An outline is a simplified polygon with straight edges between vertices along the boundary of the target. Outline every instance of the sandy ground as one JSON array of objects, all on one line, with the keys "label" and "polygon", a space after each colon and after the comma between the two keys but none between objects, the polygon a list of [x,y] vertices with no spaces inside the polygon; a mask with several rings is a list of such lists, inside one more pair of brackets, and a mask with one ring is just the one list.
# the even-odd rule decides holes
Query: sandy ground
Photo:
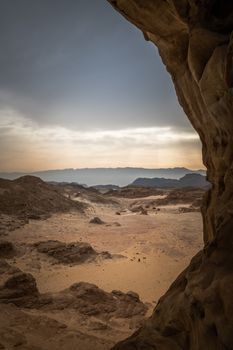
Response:
[{"label": "sandy ground", "polygon": [[[28,243],[52,239],[69,242],[78,241],[88,242],[98,251],[106,251],[124,256],[111,260],[105,260],[98,263],[94,262],[75,266],[51,265],[45,258],[41,261],[37,260],[37,255],[24,256],[14,261],[23,271],[32,273],[36,278],[40,292],[53,292],[66,288],[75,282],[80,281],[91,282],[108,291],[118,289],[124,292],[132,290],[138,293],[143,301],[154,303],[167,289],[173,280],[187,264],[192,256],[202,247],[202,225],[200,213],[193,212],[189,213],[178,213],[177,206],[169,206],[157,213],[149,212],[149,216],[130,212],[126,209],[133,200],[121,199],[120,201],[124,212],[116,216],[116,208],[112,206],[94,205],[85,216],[75,213],[55,215],[45,221],[32,221],[27,225],[17,230],[13,231],[10,235],[12,241]],[[106,224],[102,225],[90,224],[90,219],[94,216],[100,217]],[[116,227],[115,222],[121,225]]]},{"label": "sandy ground", "polygon": [[[25,272],[31,273],[36,279],[39,291],[43,293],[50,292],[55,293],[67,288],[74,283],[83,281],[95,284],[106,291],[119,290],[123,292],[133,291],[139,294],[141,300],[149,306],[148,317],[155,305],[176,277],[185,267],[196,252],[202,248],[202,221],[200,212],[179,213],[179,206],[171,206],[161,207],[159,211],[148,209],[148,215],[142,215],[138,212],[134,213],[129,210],[131,204],[146,205],[157,196],[137,199],[117,199],[118,205],[91,204],[85,215],[75,212],[64,214],[57,214],[46,220],[42,221],[30,220],[29,224],[9,233],[8,240],[20,244],[28,244],[40,241],[55,240],[70,242],[80,241],[89,243],[98,251],[105,251],[118,255],[112,259],[103,260],[77,265],[54,264],[46,255],[30,250],[24,254],[9,260],[9,263],[18,267]],[[12,344],[2,349],[11,349],[15,347],[14,342],[20,339],[18,349],[30,349],[99,350],[110,349],[114,343],[130,335],[135,329],[135,325],[131,325],[130,321],[114,320],[110,326],[109,330],[101,330],[92,326],[97,320],[81,319],[75,312],[66,310],[59,312],[41,313],[37,310],[18,310],[13,306],[3,305],[0,317],[0,343],[5,336],[12,340]],[[88,223],[95,215],[105,222],[101,225]],[[28,348],[20,337],[22,332],[27,335],[26,345],[29,340],[31,344]],[[9,320],[10,328],[5,325],[5,317]],[[42,343],[41,347],[37,347],[38,342]],[[4,327],[8,328],[4,334]],[[42,340],[46,333],[46,339]],[[45,331],[49,327],[50,331]]]}]

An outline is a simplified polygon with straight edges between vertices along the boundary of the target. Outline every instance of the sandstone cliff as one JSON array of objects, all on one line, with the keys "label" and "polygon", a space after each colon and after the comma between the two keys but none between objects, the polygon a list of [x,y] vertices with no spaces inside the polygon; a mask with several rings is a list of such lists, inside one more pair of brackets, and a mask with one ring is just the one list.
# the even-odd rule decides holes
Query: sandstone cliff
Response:
[{"label": "sandstone cliff", "polygon": [[202,210],[204,226],[204,236],[205,248],[191,262],[189,266],[178,278],[160,300],[147,324],[129,339],[115,346],[114,349],[190,349],[194,350],[207,349],[233,349],[233,239],[232,235],[233,227],[233,102],[232,94],[233,82],[233,1],[207,0],[108,0],[126,18],[143,31],[145,39],[153,42],[158,48],[162,59],[173,80],[179,101],[189,119],[199,135],[203,146],[203,161],[207,169],[207,179],[213,185],[205,197]]}]

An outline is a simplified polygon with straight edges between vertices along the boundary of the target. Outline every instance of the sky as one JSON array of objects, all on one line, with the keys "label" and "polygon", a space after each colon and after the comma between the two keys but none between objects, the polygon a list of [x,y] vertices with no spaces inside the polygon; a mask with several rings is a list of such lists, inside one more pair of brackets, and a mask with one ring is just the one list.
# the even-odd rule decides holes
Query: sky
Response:
[{"label": "sky", "polygon": [[162,63],[155,46],[151,43],[145,41],[141,32],[117,13],[105,0],[0,0],[0,150],[0,171],[30,171],[65,168],[139,166],[152,168],[184,166],[194,169],[203,168],[201,157],[201,148],[199,138],[178,104],[170,77]]}]

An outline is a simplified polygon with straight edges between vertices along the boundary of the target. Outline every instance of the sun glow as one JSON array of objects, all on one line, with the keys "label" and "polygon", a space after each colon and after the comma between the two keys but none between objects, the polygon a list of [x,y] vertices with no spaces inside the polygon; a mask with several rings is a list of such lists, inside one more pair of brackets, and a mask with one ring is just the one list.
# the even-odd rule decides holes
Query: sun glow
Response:
[{"label": "sun glow", "polygon": [[[11,110],[1,111],[0,132],[2,143],[1,148],[5,150],[1,155],[1,170],[33,170],[50,168],[65,167],[130,166],[159,167],[166,166],[176,166],[183,165],[193,167],[197,167],[201,166],[198,135],[194,132],[182,130],[171,126],[157,127],[130,128],[115,130],[92,130],[86,131],[73,130],[60,126],[41,126]],[[189,150],[189,160],[187,163],[187,150]],[[19,159],[19,154],[24,154],[23,159]]]}]

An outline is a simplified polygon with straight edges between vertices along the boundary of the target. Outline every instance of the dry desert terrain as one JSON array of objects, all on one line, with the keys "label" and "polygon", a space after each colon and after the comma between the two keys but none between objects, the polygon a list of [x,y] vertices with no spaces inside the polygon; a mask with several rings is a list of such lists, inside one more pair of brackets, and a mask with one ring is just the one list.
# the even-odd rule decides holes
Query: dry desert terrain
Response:
[{"label": "dry desert terrain", "polygon": [[122,196],[90,195],[86,192],[75,194],[66,190],[63,194],[72,201],[84,204],[84,210],[73,209],[63,212],[55,212],[47,218],[39,219],[28,219],[26,224],[13,227],[9,224],[9,215],[2,215],[2,222],[8,220],[9,230],[2,231],[0,250],[0,299],[1,304],[0,323],[0,349],[27,349],[106,350],[135,331],[152,312],[153,308],[175,278],[185,267],[191,258],[202,246],[202,223],[200,211],[190,209],[193,198],[177,201],[166,201],[168,193],[145,195]]}]

